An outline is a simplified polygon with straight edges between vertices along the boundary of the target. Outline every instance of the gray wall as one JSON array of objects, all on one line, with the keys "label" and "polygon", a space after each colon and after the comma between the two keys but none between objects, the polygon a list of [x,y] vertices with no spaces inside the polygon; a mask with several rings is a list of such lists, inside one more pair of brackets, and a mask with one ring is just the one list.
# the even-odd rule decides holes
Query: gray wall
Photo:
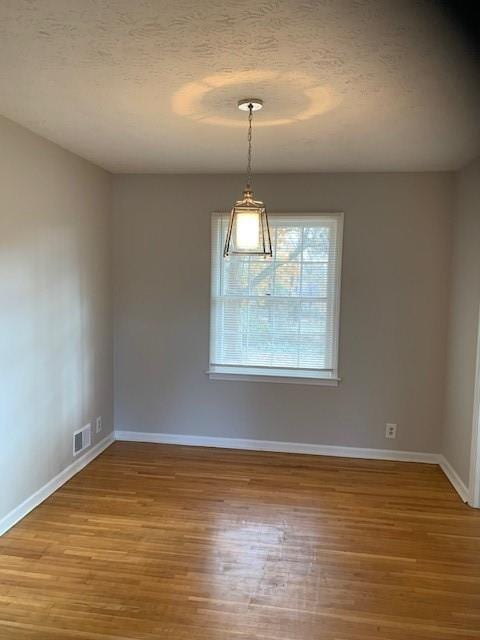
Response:
[{"label": "gray wall", "polygon": [[473,413],[476,352],[479,317],[480,291],[480,158],[456,175],[456,194],[454,212],[453,249],[451,283],[451,298],[449,308],[449,324],[445,424],[442,448],[444,455],[468,487]]},{"label": "gray wall", "polygon": [[[202,176],[118,175],[114,177],[115,420],[116,429],[248,438],[436,452],[440,449],[442,426],[449,267],[454,176],[448,173],[364,174],[266,175],[256,177],[256,195],[267,202],[271,211],[286,212],[345,211],[345,224],[340,347],[340,374],[343,380],[338,388],[233,381],[209,381],[207,376],[209,339],[210,211],[227,209],[241,193],[243,178],[234,175]],[[399,423],[397,440],[384,440],[385,422]]]},{"label": "gray wall", "polygon": [[111,252],[110,248],[111,202],[111,186],[109,174],[4,118],[0,118],[0,349],[0,471],[0,519],[72,462],[72,432],[102,414],[104,424],[102,438],[112,427]]}]

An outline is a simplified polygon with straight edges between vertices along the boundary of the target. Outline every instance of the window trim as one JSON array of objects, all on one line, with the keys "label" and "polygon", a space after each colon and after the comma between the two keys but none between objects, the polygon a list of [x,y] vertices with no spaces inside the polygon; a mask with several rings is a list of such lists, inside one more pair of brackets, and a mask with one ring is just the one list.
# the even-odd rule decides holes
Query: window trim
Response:
[{"label": "window trim", "polygon": [[[335,282],[336,288],[336,295],[334,313],[334,321],[335,325],[332,369],[323,373],[319,370],[315,370],[316,375],[308,374],[308,370],[292,368],[292,373],[288,373],[288,368],[272,368],[276,371],[268,371],[269,367],[258,367],[239,365],[231,366],[210,363],[209,368],[206,372],[210,380],[226,380],[299,384],[337,387],[341,379],[338,372],[339,346],[340,340],[340,313],[343,248],[344,212],[295,213],[289,212],[270,212],[268,217],[313,218],[337,218],[337,269]],[[211,352],[211,325],[212,321],[211,306],[213,283],[212,279],[213,275],[212,263],[213,245],[210,249],[211,271],[210,302],[210,331],[209,356]],[[211,213],[211,222],[212,228],[216,217],[229,216],[228,212],[217,212]],[[238,371],[240,368],[245,368],[245,372]],[[237,371],[233,371],[234,367]]]}]

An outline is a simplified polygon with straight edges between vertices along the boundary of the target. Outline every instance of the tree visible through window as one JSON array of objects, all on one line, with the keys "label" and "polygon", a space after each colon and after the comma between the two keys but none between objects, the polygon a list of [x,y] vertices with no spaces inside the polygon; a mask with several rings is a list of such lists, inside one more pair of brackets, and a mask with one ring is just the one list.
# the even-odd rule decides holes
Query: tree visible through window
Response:
[{"label": "tree visible through window", "polygon": [[342,232],[342,215],[291,216],[273,215],[269,216],[274,256],[266,259],[256,256],[234,256],[223,258],[221,249],[228,222],[228,216],[214,216],[212,226],[211,360],[210,371],[214,373],[336,379],[337,373],[339,291]]}]

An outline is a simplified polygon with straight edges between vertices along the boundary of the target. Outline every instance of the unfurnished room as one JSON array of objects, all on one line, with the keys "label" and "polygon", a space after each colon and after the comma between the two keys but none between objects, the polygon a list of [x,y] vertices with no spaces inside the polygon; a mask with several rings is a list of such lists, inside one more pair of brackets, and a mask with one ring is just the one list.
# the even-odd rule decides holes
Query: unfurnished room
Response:
[{"label": "unfurnished room", "polygon": [[0,0],[0,640],[480,640],[480,8],[463,0]]}]

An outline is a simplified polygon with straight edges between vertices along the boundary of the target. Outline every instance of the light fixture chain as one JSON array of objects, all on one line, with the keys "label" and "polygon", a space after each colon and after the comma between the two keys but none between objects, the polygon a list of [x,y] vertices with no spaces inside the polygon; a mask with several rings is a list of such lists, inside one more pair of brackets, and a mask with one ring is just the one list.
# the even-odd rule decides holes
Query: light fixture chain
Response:
[{"label": "light fixture chain", "polygon": [[247,168],[247,185],[251,186],[252,180],[251,158],[252,156],[252,131],[253,109],[253,104],[248,104],[249,113],[248,120],[249,124],[248,129],[248,145]]}]

